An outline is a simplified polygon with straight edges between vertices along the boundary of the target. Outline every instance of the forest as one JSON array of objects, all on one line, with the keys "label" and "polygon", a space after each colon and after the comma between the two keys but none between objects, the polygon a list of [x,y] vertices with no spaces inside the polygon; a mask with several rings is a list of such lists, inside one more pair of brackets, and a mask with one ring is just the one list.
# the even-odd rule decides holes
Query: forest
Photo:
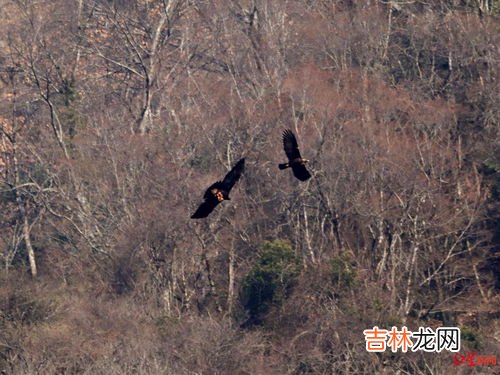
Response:
[{"label": "forest", "polygon": [[[462,356],[496,356],[500,351],[500,143],[499,120],[500,0],[0,0],[0,374],[205,375],[410,374],[496,374],[498,365],[456,360]],[[460,327],[460,352],[368,351],[363,332],[376,326],[382,329]],[[227,174],[244,157],[246,166],[231,192],[231,200],[220,203],[206,218],[191,219],[207,188]],[[282,134],[288,128],[295,136],[312,178],[302,181],[277,165],[286,162]]]}]

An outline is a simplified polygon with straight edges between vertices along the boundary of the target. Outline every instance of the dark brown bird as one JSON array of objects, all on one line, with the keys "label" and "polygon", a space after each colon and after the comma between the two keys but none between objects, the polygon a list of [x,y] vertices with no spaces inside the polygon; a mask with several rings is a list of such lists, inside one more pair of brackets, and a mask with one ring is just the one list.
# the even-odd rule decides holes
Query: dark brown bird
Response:
[{"label": "dark brown bird", "polygon": [[291,168],[295,177],[302,181],[305,181],[312,177],[304,165],[310,161],[302,158],[300,154],[298,144],[295,136],[291,130],[287,129],[283,131],[283,144],[285,152],[289,161],[287,163],[279,164],[279,169],[284,170],[282,169]]},{"label": "dark brown bird", "polygon": [[218,181],[211,185],[206,191],[204,195],[204,202],[200,205],[196,211],[191,217],[192,219],[204,218],[208,216],[218,204],[225,200],[230,200],[229,193],[232,188],[241,176],[244,169],[245,159],[241,158],[228,174],[225,176],[223,181]]}]

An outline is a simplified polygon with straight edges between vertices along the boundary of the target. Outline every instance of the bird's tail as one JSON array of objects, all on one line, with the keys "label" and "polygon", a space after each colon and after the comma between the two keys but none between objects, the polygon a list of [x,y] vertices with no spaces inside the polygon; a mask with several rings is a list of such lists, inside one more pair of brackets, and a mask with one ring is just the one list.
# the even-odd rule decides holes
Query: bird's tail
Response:
[{"label": "bird's tail", "polygon": [[289,163],[282,163],[284,164],[280,164],[278,165],[280,170],[282,170],[290,167]]}]

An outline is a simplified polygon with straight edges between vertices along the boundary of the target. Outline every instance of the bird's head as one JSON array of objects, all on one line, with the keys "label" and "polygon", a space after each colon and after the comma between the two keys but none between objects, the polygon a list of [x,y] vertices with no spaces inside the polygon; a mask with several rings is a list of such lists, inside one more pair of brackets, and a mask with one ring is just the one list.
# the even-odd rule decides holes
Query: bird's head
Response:
[{"label": "bird's head", "polygon": [[218,190],[215,194],[215,196],[219,203],[220,202],[221,202],[226,199],[225,198],[223,192],[219,191]]},{"label": "bird's head", "polygon": [[302,159],[303,164],[307,164],[309,161],[308,159]]}]

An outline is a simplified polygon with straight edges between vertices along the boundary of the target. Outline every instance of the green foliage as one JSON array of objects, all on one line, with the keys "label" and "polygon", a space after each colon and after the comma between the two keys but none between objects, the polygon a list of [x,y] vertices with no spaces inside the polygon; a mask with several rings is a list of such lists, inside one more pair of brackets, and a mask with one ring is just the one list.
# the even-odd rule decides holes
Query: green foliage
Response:
[{"label": "green foliage", "polygon": [[264,242],[263,251],[258,262],[251,270],[244,279],[243,286],[244,306],[250,314],[250,321],[257,324],[261,322],[263,314],[267,312],[272,305],[279,306],[287,296],[299,272],[299,262],[291,246],[288,242],[280,240]]},{"label": "green foliage", "polygon": [[468,346],[475,350],[479,350],[481,346],[480,337],[480,333],[470,327],[464,326],[460,328],[461,332],[461,339],[467,342]]},{"label": "green foliage", "polygon": [[500,14],[500,1],[498,0],[493,0],[491,6],[491,14],[495,16],[499,16]]},{"label": "green foliage", "polygon": [[340,256],[335,257],[330,261],[331,265],[331,279],[334,284],[338,286],[346,287],[350,287],[354,285],[356,280],[357,274],[356,270],[352,261],[350,258],[349,254],[345,253]]},{"label": "green foliage", "polygon": [[74,138],[78,131],[79,128],[80,130],[83,126],[83,121],[81,116],[77,110],[73,107],[66,107],[61,110],[60,117],[63,124],[64,124],[64,128],[67,135],[72,139]]},{"label": "green foliage", "polygon": [[79,98],[75,80],[73,79],[64,79],[62,83],[60,91],[62,99],[64,105],[60,109],[60,119],[64,127],[66,134],[72,139],[74,138],[78,131],[80,129],[84,126],[82,117],[76,107],[75,104]]}]

